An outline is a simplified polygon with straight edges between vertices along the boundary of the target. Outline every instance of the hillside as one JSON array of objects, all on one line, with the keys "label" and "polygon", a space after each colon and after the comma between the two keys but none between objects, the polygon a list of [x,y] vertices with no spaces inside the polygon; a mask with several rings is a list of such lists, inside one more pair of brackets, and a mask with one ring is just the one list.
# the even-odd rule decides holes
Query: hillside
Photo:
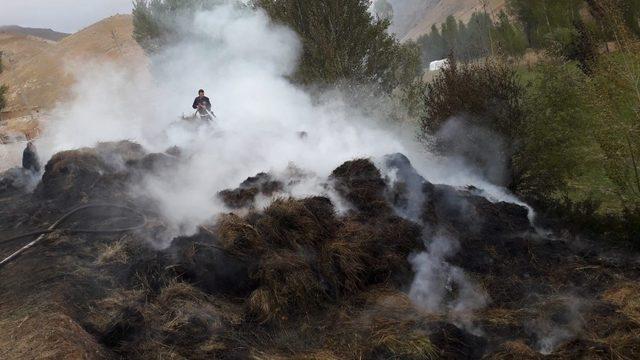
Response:
[{"label": "hillside", "polygon": [[117,15],[99,22],[55,43],[24,35],[4,33],[0,35],[0,49],[4,54],[6,69],[0,76],[0,83],[8,85],[7,107],[1,116],[6,120],[31,114],[36,110],[49,110],[58,102],[68,96],[70,87],[73,83],[75,78],[66,70],[75,63],[96,60],[122,61],[128,64],[144,64],[144,53],[131,36],[133,29],[131,15]]},{"label": "hillside", "polygon": [[[448,16],[452,15],[458,19],[466,22],[474,12],[483,10],[482,2],[478,0],[443,0],[409,1],[396,0],[391,2],[396,13],[395,23],[395,32],[404,40],[414,40],[424,34],[430,29],[432,25],[443,23]],[[506,7],[506,0],[487,0],[487,11],[495,14]]]},{"label": "hillside", "polygon": [[6,26],[0,26],[0,32],[9,33],[20,35],[26,35],[41,38],[47,40],[54,41],[58,41],[70,35],[70,34],[55,31],[51,29],[35,28],[23,27],[15,25],[8,25]]}]

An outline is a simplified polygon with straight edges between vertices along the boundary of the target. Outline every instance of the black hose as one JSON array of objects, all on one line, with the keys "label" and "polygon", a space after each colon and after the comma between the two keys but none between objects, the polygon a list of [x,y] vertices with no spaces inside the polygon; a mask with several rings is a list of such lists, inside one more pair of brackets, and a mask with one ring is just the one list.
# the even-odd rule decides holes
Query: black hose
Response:
[{"label": "black hose", "polygon": [[99,208],[104,208],[124,210],[132,213],[137,216],[140,220],[138,224],[134,226],[122,228],[106,229],[62,229],[65,232],[71,234],[112,234],[136,231],[144,227],[147,223],[146,216],[138,211],[130,207],[110,204],[91,204],[78,207],[66,213],[55,222],[46,230],[35,231],[17,236],[1,241],[0,244],[4,244],[24,238],[34,236],[39,237],[15,252],[0,262],[0,268],[7,264],[19,256],[27,250],[36,245],[44,239],[46,235],[61,229],[58,227],[72,216],[83,210]]}]

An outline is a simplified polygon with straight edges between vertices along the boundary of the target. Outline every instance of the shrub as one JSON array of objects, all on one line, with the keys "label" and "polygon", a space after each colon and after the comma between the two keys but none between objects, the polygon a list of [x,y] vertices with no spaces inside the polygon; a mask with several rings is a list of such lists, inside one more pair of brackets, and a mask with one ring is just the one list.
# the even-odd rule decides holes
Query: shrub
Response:
[{"label": "shrub", "polygon": [[550,33],[548,38],[550,43],[548,49],[550,54],[564,59],[570,61],[577,61],[581,70],[586,74],[592,74],[595,66],[598,55],[598,46],[593,33],[585,23],[581,20],[575,20],[572,28],[560,28]]},{"label": "shrub", "polygon": [[527,117],[519,132],[520,146],[514,157],[514,169],[518,174],[518,181],[514,187],[518,193],[531,200],[547,199],[567,191],[568,182],[579,174],[581,167],[588,164],[589,149],[598,149],[589,132],[593,129],[592,115],[589,110],[586,76],[572,63],[555,62],[538,66],[536,70],[538,75],[529,88],[525,97],[524,107]]},{"label": "shrub", "polygon": [[[505,145],[501,155],[504,159],[509,159],[518,139],[518,134],[525,119],[523,104],[525,89],[520,83],[515,69],[506,63],[493,60],[488,60],[482,63],[472,64],[460,64],[454,58],[450,58],[449,65],[445,68],[426,86],[424,100],[425,115],[421,120],[421,136],[436,135],[449,120],[455,117],[461,118],[465,124],[475,129],[482,129],[496,134],[503,139]],[[451,150],[451,141],[442,141],[438,142],[436,137],[435,148],[440,152],[446,154]],[[478,157],[473,156],[467,160],[477,164]],[[507,174],[511,175],[510,165],[507,163]],[[480,139],[495,140],[481,135]],[[462,152],[461,156],[466,157],[468,152]],[[469,139],[474,142],[479,139]],[[466,141],[461,138],[457,141]]]}]

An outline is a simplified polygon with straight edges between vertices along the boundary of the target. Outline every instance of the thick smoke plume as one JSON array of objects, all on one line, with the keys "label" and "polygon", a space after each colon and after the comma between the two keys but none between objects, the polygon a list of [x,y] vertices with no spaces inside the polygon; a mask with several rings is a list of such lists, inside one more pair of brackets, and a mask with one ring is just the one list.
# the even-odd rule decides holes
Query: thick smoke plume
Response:
[{"label": "thick smoke plume", "polygon": [[[296,68],[301,45],[295,33],[287,28],[272,23],[264,12],[224,4],[212,11],[202,12],[182,24],[180,31],[184,40],[164,49],[150,59],[151,70],[147,72],[110,64],[76,64],[70,68],[79,80],[73,90],[74,100],[59,106],[38,143],[43,161],[58,151],[94,146],[97,142],[127,140],[139,142],[149,151],[162,152],[177,145],[184,155],[178,168],[148,175],[141,183],[132,184],[131,191],[153,199],[176,234],[188,234],[227,209],[215,196],[219,191],[237,186],[243,179],[267,170],[286,184],[285,194],[300,197],[315,195],[329,196],[339,208],[343,202],[325,182],[333,168],[346,161],[363,157],[380,161],[386,154],[403,153],[409,158],[422,176],[432,182],[461,186],[472,185],[483,190],[489,200],[519,202],[501,188],[486,181],[478,173],[458,162],[440,158],[428,152],[402,129],[392,127],[386,119],[389,109],[382,104],[364,109],[353,105],[352,97],[337,90],[317,95],[292,84],[288,79]],[[428,310],[447,313],[456,318],[483,306],[487,300],[460,269],[448,265],[445,258],[455,250],[456,242],[444,237],[432,240],[427,251],[411,259],[417,275],[411,290],[412,297]],[[190,127],[180,120],[180,113],[191,114],[191,104],[199,88],[204,88],[212,100],[217,118],[213,126]],[[419,208],[412,208],[406,216],[415,220]],[[295,182],[289,181],[294,172],[298,178]]]},{"label": "thick smoke plume", "polygon": [[[190,156],[178,171],[151,177],[135,189],[157,200],[166,212],[165,216],[178,228],[188,231],[225,208],[214,198],[217,191],[237,185],[240,181],[261,171],[283,172],[292,164],[315,176],[291,189],[294,195],[304,196],[322,192],[316,179],[324,178],[340,163],[358,157],[377,157],[398,152],[406,154],[429,180],[457,185],[472,184],[485,189],[486,182],[469,170],[444,164],[434,156],[424,153],[410,135],[402,136],[400,131],[391,129],[385,119],[386,109],[359,109],[337,91],[317,97],[290,83],[287,78],[295,70],[301,45],[295,33],[287,28],[272,24],[265,12],[224,5],[183,22],[181,32],[183,41],[165,49],[151,59],[153,76],[148,73],[107,64],[84,64],[71,67],[78,80],[73,101],[60,106],[38,145],[44,159],[59,151],[93,145],[97,142],[127,139],[138,142],[151,151],[163,151],[172,146],[179,146]],[[212,99],[217,118],[214,126],[192,131],[179,124],[179,114],[192,112],[190,106],[198,88],[204,88]],[[500,188],[489,187],[495,195],[505,196]],[[309,136],[302,138],[298,134],[303,131]]]}]

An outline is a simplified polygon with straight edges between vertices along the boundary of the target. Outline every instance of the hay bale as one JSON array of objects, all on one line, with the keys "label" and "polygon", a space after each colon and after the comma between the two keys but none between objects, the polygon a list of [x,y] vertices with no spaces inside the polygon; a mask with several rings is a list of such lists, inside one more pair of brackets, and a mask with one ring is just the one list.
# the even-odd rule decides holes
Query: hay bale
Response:
[{"label": "hay bale", "polygon": [[370,160],[366,159],[357,159],[359,160],[348,161],[333,171],[330,178],[334,183],[335,188],[338,193],[354,205],[356,209],[364,214],[374,216],[391,213],[391,209],[385,198],[386,185],[381,176],[380,172]]},{"label": "hay bale", "polygon": [[440,359],[438,351],[430,340],[428,334],[423,330],[417,329],[413,329],[405,322],[389,321],[385,319],[375,319],[373,322],[373,328],[371,336],[372,348],[366,354],[366,358],[393,358],[422,360],[429,359]]},{"label": "hay bale", "polygon": [[298,247],[306,245],[316,246],[333,237],[337,224],[332,205],[329,199],[317,197],[302,200],[286,199],[279,199],[273,202],[264,212],[256,224],[256,228],[263,238],[270,246],[287,248],[294,250]]},{"label": "hay bale", "polygon": [[94,148],[96,153],[107,163],[124,165],[141,160],[146,154],[146,152],[140,144],[124,140],[126,141],[112,142],[108,142],[98,143]]},{"label": "hay bale", "polygon": [[254,226],[244,219],[234,214],[228,214],[220,217],[216,226],[218,242],[222,248],[231,253],[240,256],[249,256],[255,254],[259,254],[265,251],[266,244],[255,226]]},{"label": "hay bale", "polygon": [[403,217],[413,219],[419,219],[425,204],[426,196],[423,190],[424,185],[428,183],[415,169],[408,158],[402,154],[395,154],[384,156],[384,164],[386,168],[393,173],[393,181],[390,188],[387,193],[387,197],[394,207]]},{"label": "hay bale", "polygon": [[57,154],[52,157],[45,167],[45,172],[41,181],[36,190],[36,195],[43,199],[54,199],[64,197],[68,201],[79,201],[82,197],[84,193],[85,197],[101,179],[104,173],[109,173],[113,171],[106,163],[104,163],[94,151],[85,149],[62,152]]},{"label": "hay bale", "polygon": [[219,192],[218,195],[229,208],[234,209],[248,208],[252,206],[257,196],[261,194],[268,197],[272,196],[276,193],[282,191],[284,187],[282,183],[273,179],[269,174],[264,173],[260,173],[254,177],[250,177],[240,184],[239,188],[232,190],[230,189]]},{"label": "hay bale", "polygon": [[410,254],[423,246],[421,240],[422,236],[421,229],[418,225],[398,217],[390,216],[379,218],[377,222],[365,225],[356,218],[349,218],[344,221],[336,236],[340,240],[366,253],[361,259],[367,270],[365,284],[374,284],[391,280],[397,283],[406,282],[411,276],[412,272],[407,259]]},{"label": "hay bale", "polygon": [[259,262],[258,267],[251,276],[262,286],[251,294],[248,304],[250,312],[256,316],[262,323],[274,320],[285,320],[292,317],[306,314],[316,309],[326,302],[328,298],[326,286],[313,268],[311,263],[308,259],[310,254],[305,254],[303,250],[297,253],[285,250],[278,250],[265,255]]},{"label": "hay bale", "polygon": [[109,352],[92,336],[75,321],[67,315],[47,309],[41,311],[30,313],[26,316],[15,317],[7,313],[0,321],[0,358],[9,360],[18,359],[97,359],[109,357]]},{"label": "hay bale", "polygon": [[353,242],[343,239],[338,236],[338,239],[325,244],[322,248],[319,262],[324,276],[332,280],[331,288],[343,295],[352,294],[359,290],[363,289],[366,283],[367,264],[375,261],[371,257],[366,248],[362,247],[363,243]]},{"label": "hay bale", "polygon": [[491,202],[485,198],[476,194],[471,190],[460,190],[450,186],[425,183],[422,188],[428,200],[423,209],[422,219],[425,223],[450,229],[460,237],[481,236],[481,237],[512,236],[532,230],[528,215],[528,209],[520,205],[503,202]]},{"label": "hay bale", "polygon": [[237,325],[242,321],[241,308],[208,296],[191,285],[181,282],[173,281],[168,284],[154,297],[150,298],[143,292],[141,297],[132,293],[127,295],[96,302],[93,313],[100,314],[93,317],[92,325],[98,333],[103,343],[118,354],[126,358],[217,358],[228,349],[225,340],[222,336],[228,327]]},{"label": "hay bale", "polygon": [[353,302],[354,306],[343,307],[333,314],[332,325],[327,346],[337,353],[349,358],[384,359],[438,359],[438,354],[437,350],[430,341],[428,330],[424,325],[427,320],[423,315],[419,313],[405,294],[390,288],[376,288],[356,295]]}]

